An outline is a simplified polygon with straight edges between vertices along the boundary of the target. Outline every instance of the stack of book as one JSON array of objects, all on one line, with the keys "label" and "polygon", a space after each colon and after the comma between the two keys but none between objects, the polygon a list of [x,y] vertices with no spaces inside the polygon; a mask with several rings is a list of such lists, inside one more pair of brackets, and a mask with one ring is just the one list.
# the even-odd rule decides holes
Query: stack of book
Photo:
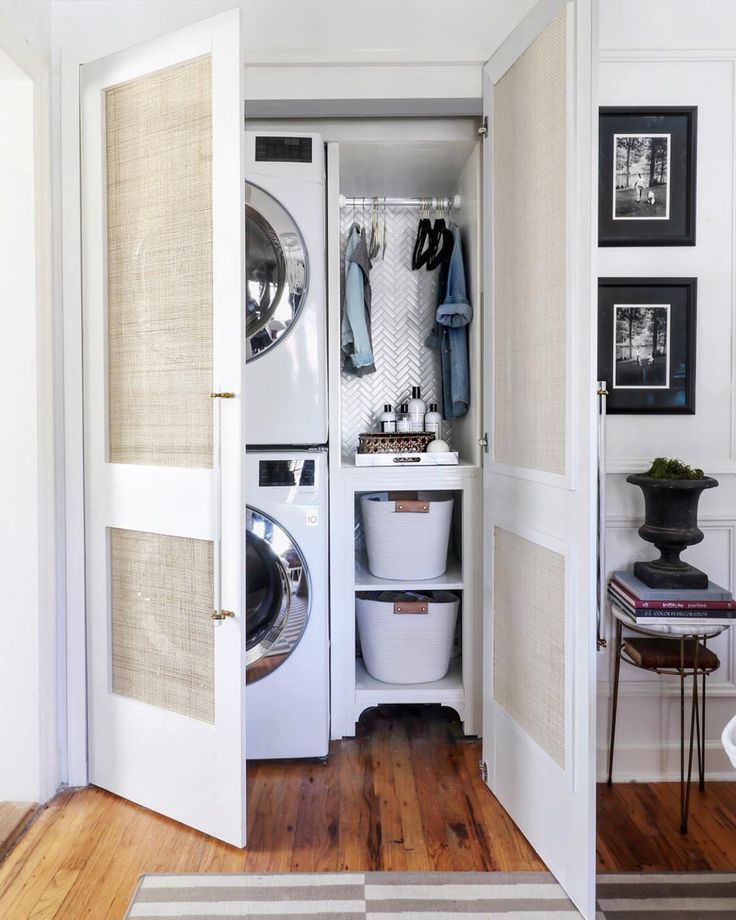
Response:
[{"label": "stack of book", "polygon": [[687,626],[697,621],[703,625],[727,625],[736,624],[736,602],[729,591],[711,582],[706,589],[652,589],[630,572],[614,572],[609,582],[608,592],[611,602],[639,625],[660,625]]}]

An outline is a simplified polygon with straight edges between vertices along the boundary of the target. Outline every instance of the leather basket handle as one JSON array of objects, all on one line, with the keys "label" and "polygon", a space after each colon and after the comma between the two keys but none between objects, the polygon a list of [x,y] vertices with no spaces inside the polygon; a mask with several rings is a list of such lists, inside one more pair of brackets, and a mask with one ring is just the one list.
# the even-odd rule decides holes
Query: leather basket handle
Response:
[{"label": "leather basket handle", "polygon": [[426,501],[412,500],[400,500],[395,502],[395,507],[394,509],[396,513],[428,513],[430,509],[430,503]]},{"label": "leather basket handle", "polygon": [[394,602],[393,609],[394,614],[428,614],[428,602],[424,601],[404,601],[398,600]]}]

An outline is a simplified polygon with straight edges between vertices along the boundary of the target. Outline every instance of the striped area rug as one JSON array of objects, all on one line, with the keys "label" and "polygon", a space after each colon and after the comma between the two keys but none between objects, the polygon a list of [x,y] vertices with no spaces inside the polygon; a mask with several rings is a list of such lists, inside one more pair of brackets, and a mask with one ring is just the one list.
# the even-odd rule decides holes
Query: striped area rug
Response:
[{"label": "striped area rug", "polygon": [[[126,915],[126,920],[237,918],[244,920],[440,920],[463,920],[468,917],[517,918],[524,920],[551,920],[581,916],[549,873],[430,873],[372,872],[269,875],[227,874],[143,875]],[[598,920],[736,920],[736,874],[703,873],[606,874],[598,877]]]},{"label": "striped area rug", "polygon": [[654,874],[634,873],[599,875],[597,879],[597,892],[599,915],[607,920],[707,920],[736,920],[736,873],[692,872],[688,873],[658,873]]},{"label": "striped area rug", "polygon": [[227,917],[251,920],[423,920],[427,918],[448,920],[491,917],[496,918],[522,916],[527,920],[571,920],[579,915],[552,875],[545,873],[427,873],[373,872],[365,873],[262,875],[143,875],[125,920],[152,920],[156,918],[196,918],[202,920]]}]

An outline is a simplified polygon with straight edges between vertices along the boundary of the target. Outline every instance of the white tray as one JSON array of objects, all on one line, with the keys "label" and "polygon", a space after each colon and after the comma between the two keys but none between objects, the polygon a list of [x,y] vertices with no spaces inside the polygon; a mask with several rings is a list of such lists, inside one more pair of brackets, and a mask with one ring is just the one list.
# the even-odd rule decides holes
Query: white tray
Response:
[{"label": "white tray", "polygon": [[435,453],[355,453],[355,465],[364,467],[371,466],[430,466],[459,465],[459,452],[437,452]]}]

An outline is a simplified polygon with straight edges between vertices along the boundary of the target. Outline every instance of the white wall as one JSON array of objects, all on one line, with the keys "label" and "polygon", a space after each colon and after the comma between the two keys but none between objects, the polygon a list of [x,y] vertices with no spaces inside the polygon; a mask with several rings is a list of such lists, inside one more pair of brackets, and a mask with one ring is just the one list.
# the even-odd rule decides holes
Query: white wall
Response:
[{"label": "white wall", "polygon": [[[651,558],[657,553],[635,533],[644,516],[640,490],[625,483],[625,473],[645,469],[654,456],[677,456],[717,477],[722,485],[701,499],[700,525],[706,536],[702,544],[687,551],[686,558],[709,573],[712,579],[736,591],[736,420],[734,414],[734,260],[736,204],[734,128],[736,53],[736,5],[730,0],[602,0],[600,18],[601,63],[599,92],[601,105],[698,105],[696,247],[599,248],[599,276],[698,277],[696,409],[695,416],[611,416],[608,421],[607,569],[629,567],[634,560]],[[679,692],[675,678],[657,678],[623,665],[616,747],[616,774],[619,779],[659,779],[679,777]],[[736,710],[736,629],[712,643],[723,665],[709,681],[707,725],[709,775],[735,779],[719,743],[720,731]],[[607,749],[612,659],[610,650],[599,658],[599,769],[602,777]],[[609,643],[614,633],[608,622]]]},{"label": "white wall", "polygon": [[0,13],[17,31],[43,58],[48,59],[50,44],[51,18],[51,0],[0,0]]},{"label": "white wall", "polygon": [[0,411],[4,434],[0,465],[0,596],[4,600],[0,622],[0,736],[3,740],[3,755],[0,759],[0,799],[45,801],[58,786],[55,714],[54,479],[49,255],[50,219],[46,162],[49,158],[47,125],[48,73],[42,59],[29,50],[25,37],[5,21],[0,24],[0,48],[7,48],[13,56],[0,49],[0,172],[5,179],[0,185],[0,299],[3,305],[3,326],[0,341]]}]

